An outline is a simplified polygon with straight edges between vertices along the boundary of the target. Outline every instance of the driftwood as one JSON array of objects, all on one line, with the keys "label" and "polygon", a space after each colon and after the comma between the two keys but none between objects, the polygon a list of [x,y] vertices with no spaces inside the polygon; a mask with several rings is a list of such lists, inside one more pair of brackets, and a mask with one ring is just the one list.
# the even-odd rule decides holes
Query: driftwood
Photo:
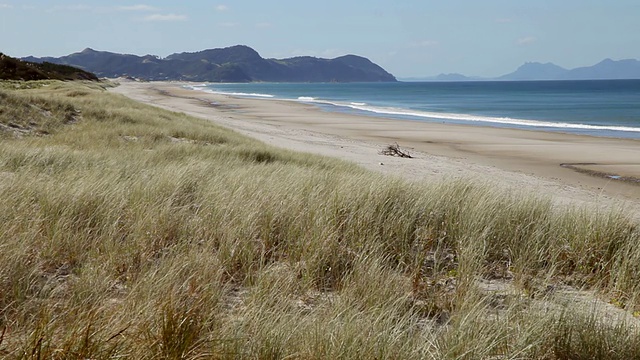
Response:
[{"label": "driftwood", "polygon": [[387,147],[380,151],[380,155],[394,156],[406,158],[414,158],[408,152],[400,148],[400,146],[396,143],[395,143],[387,146]]}]

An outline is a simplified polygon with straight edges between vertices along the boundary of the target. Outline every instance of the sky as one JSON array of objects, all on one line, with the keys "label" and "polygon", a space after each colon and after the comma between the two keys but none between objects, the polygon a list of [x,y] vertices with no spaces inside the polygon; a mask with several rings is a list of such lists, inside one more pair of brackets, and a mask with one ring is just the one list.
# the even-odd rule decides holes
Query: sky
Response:
[{"label": "sky", "polygon": [[443,73],[460,73],[470,76],[494,77],[511,72],[526,62],[551,62],[566,68],[590,66],[606,58],[619,59],[640,58],[640,0],[357,0],[274,0],[166,1],[74,0],[0,0],[0,52],[16,57],[33,56],[63,56],[89,47],[97,50],[142,55],[151,54],[163,57],[178,52],[191,52],[240,44],[251,46],[265,58],[283,58],[305,55],[328,58],[349,54],[365,56],[399,78],[431,76]]}]

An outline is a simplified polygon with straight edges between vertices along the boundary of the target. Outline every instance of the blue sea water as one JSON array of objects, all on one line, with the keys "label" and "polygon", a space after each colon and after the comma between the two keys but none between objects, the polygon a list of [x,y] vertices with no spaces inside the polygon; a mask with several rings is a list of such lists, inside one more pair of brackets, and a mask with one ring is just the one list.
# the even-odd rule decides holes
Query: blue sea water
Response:
[{"label": "blue sea water", "polygon": [[594,81],[465,82],[408,82],[386,83],[253,83],[231,84],[203,84],[192,89],[257,98],[276,98],[315,104],[324,110],[390,118],[449,123],[563,132],[599,136],[640,139],[640,80],[598,80]]}]

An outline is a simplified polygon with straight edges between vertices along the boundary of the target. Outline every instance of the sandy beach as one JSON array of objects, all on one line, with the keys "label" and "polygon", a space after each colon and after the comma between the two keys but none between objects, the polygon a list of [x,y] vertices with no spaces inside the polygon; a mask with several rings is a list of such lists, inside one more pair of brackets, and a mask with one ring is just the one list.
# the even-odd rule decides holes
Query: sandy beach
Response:
[{"label": "sandy beach", "polygon": [[[550,196],[558,203],[587,204],[605,207],[624,207],[632,217],[640,218],[640,183],[634,183],[633,179],[640,179],[640,141],[533,131],[409,121],[324,112],[315,106],[291,101],[241,98],[184,89],[181,83],[119,81],[121,85],[111,90],[142,102],[206,119],[275,146],[340,158],[357,163],[369,169],[413,180],[437,180],[457,178],[470,178],[513,189],[524,189]],[[413,160],[381,155],[380,152],[386,145],[397,143],[413,155]],[[611,178],[619,177],[628,181]]]}]

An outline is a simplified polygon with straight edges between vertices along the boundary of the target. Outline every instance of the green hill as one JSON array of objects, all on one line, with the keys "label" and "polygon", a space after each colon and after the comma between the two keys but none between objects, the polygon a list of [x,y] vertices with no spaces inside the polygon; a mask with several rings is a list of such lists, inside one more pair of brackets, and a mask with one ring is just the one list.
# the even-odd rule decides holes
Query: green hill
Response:
[{"label": "green hill", "polygon": [[98,79],[94,74],[68,65],[55,64],[47,62],[37,63],[23,61],[0,53],[0,80],[85,80],[98,81]]},{"label": "green hill", "polygon": [[397,79],[385,70],[364,57],[348,55],[332,59],[325,59],[307,56],[284,59],[265,59],[249,46],[238,45],[219,49],[211,49],[190,53],[176,53],[164,58],[151,55],[140,56],[114,53],[89,49],[58,58],[50,57],[39,58],[27,57],[22,60],[40,63],[45,62],[71,65],[93,72],[102,77],[111,77],[130,76],[150,80],[175,80],[225,82],[249,82],[253,81],[284,82],[393,82]]}]

